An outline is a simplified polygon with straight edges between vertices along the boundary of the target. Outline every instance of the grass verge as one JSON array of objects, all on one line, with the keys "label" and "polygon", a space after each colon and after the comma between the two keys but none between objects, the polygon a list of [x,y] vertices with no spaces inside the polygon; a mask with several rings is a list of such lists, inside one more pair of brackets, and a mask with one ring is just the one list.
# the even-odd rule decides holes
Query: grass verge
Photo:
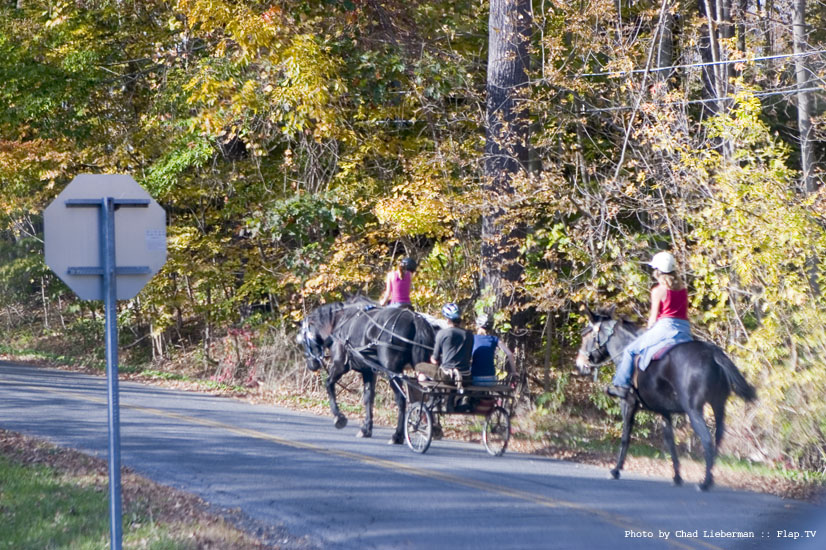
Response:
[{"label": "grass verge", "polygon": [[[12,432],[0,430],[0,550],[37,550],[50,549],[101,550],[109,548],[108,471],[105,461]],[[236,550],[271,550],[275,549],[234,527],[221,517],[209,512],[207,505],[198,497],[156,484],[125,469],[122,475],[123,495],[123,545],[124,549],[179,550],[231,549]]]}]

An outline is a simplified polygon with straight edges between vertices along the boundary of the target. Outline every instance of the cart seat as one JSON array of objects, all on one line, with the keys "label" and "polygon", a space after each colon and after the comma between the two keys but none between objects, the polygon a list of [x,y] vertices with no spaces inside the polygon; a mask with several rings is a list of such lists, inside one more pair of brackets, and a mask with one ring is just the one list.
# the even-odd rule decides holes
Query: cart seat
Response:
[{"label": "cart seat", "polygon": [[511,391],[510,385],[502,384],[498,384],[491,386],[475,386],[473,385],[464,387],[465,391],[497,393]]}]

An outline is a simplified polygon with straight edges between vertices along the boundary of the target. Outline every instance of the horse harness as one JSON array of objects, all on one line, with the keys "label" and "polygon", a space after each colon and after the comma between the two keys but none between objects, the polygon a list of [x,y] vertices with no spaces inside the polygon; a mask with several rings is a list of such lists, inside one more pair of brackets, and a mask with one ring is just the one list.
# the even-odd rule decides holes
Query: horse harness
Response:
[{"label": "horse harness", "polygon": [[[301,328],[300,333],[303,340],[303,348],[305,357],[319,362],[323,364],[324,360],[324,354],[322,345],[313,346],[313,344],[318,344],[318,342],[314,342],[314,338],[311,337],[311,332],[307,326],[307,322],[305,319],[301,324]],[[314,352],[315,348],[319,350],[319,352]]]},{"label": "horse harness", "polygon": [[[432,350],[432,347],[411,340],[397,333],[396,330],[399,320],[406,310],[399,309],[398,314],[389,319],[383,324],[379,323],[366,313],[373,308],[361,310],[349,321],[350,323],[359,318],[365,316],[368,322],[379,329],[378,334],[364,345],[358,346],[354,345],[350,340],[351,335],[351,329],[345,339],[332,334],[331,338],[340,342],[351,352],[363,359],[365,353],[370,353],[379,346],[384,346],[385,348],[397,351],[405,351],[404,347],[392,343],[393,338],[395,338],[409,344]],[[380,340],[382,333],[390,334],[390,341],[384,343]],[[370,366],[376,368],[375,364]]]}]

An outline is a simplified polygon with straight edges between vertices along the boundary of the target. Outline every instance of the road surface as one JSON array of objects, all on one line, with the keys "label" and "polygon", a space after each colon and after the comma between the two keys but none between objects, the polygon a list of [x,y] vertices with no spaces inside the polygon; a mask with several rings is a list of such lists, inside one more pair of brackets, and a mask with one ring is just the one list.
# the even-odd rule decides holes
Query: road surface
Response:
[{"label": "road surface", "polygon": [[[405,446],[388,446],[389,429],[376,428],[373,439],[354,438],[359,422],[354,418],[345,430],[335,430],[331,418],[200,394],[166,390],[138,383],[120,382],[120,409],[123,464],[158,482],[196,494],[218,508],[238,510],[245,526],[288,548],[335,550],[378,550],[691,549],[757,549],[810,550],[826,547],[826,511],[811,504],[718,487],[704,494],[691,485],[672,487],[669,480],[626,473],[621,481],[608,480],[605,469],[516,453],[492,458],[480,444],[436,441],[425,455],[414,454]],[[105,458],[107,451],[106,383],[105,378],[0,362],[0,426]]]}]

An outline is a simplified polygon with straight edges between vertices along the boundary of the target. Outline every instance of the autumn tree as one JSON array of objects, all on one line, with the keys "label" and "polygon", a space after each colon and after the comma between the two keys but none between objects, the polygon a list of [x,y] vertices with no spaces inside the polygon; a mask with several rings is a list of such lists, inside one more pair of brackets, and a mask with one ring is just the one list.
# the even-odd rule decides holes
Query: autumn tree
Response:
[{"label": "autumn tree", "polygon": [[527,176],[529,151],[528,80],[530,64],[529,46],[532,23],[530,2],[525,0],[493,0],[490,4],[488,28],[488,41],[486,131],[484,181],[482,188],[484,195],[482,227],[482,288],[495,310],[510,306],[520,308],[518,286],[522,273],[522,267],[518,258],[519,242],[524,236],[519,224],[504,224],[503,217],[513,194],[513,178]]}]

